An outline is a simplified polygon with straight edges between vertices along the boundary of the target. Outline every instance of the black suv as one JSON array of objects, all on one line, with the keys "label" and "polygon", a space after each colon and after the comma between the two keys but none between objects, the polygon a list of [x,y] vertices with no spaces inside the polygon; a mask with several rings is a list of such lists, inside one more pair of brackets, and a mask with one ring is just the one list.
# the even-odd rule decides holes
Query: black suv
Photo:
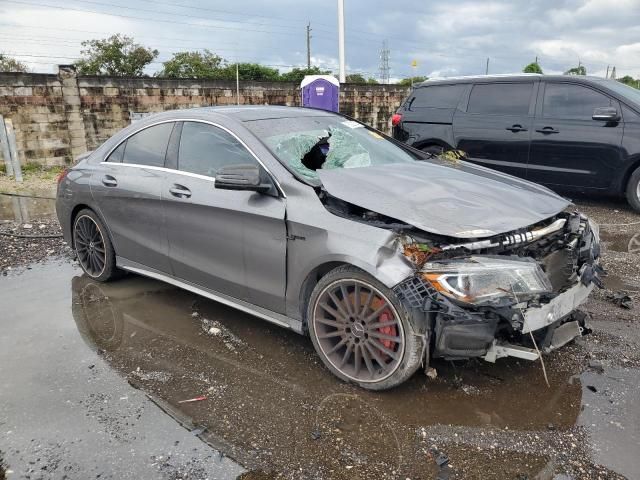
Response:
[{"label": "black suv", "polygon": [[615,81],[592,77],[521,74],[522,75],[469,77],[426,81],[417,85],[392,118],[393,134],[395,138],[425,151],[437,153],[456,148],[467,153],[470,161],[558,189],[624,194],[634,209],[640,211],[640,91]]}]

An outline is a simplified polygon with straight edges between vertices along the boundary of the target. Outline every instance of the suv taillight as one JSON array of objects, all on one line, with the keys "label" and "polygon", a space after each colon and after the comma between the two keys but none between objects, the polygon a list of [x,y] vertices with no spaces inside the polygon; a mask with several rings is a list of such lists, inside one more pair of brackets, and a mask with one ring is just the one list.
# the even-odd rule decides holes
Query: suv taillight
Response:
[{"label": "suv taillight", "polygon": [[402,114],[396,113],[394,114],[393,115],[391,121],[393,127],[398,126],[402,119]]},{"label": "suv taillight", "polygon": [[66,177],[70,169],[66,168],[58,175],[57,180],[57,184],[60,184]]}]

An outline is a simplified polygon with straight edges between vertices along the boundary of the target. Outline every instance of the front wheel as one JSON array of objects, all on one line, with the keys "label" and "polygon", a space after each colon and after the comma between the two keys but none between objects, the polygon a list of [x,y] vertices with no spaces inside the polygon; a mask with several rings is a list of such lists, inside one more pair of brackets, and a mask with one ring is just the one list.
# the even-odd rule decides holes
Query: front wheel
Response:
[{"label": "front wheel", "polygon": [[626,194],[627,200],[634,210],[640,212],[640,167],[634,171],[630,177],[627,185]]},{"label": "front wheel", "polygon": [[419,368],[424,339],[415,334],[405,309],[392,291],[365,272],[352,266],[343,266],[335,269],[320,279],[313,291],[307,309],[307,317],[311,339],[316,350],[326,367],[339,378],[370,390],[384,390],[397,386],[409,378]]},{"label": "front wheel", "polygon": [[82,209],[78,214],[74,220],[73,227],[73,242],[77,255],[78,261],[83,271],[91,278],[98,281],[105,282],[116,277],[118,273],[115,261],[115,253],[105,227],[99,217],[92,210],[86,209]]}]

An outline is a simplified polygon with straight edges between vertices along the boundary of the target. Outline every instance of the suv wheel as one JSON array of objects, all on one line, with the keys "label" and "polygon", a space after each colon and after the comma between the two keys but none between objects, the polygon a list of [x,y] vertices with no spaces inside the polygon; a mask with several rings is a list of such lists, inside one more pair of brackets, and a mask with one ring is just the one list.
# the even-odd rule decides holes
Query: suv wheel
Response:
[{"label": "suv wheel", "polygon": [[626,191],[626,195],[628,202],[636,211],[640,212],[640,166],[631,175],[628,182]]},{"label": "suv wheel", "polygon": [[94,280],[104,282],[116,277],[118,272],[115,263],[115,253],[110,240],[106,232],[106,228],[97,215],[89,209],[85,209],[80,211],[74,220],[73,227],[73,244],[76,251],[79,264],[85,273]]},{"label": "suv wheel", "polygon": [[311,339],[316,350],[326,367],[339,378],[370,390],[383,390],[397,386],[409,378],[419,368],[424,341],[415,334],[409,320],[409,315],[392,291],[363,271],[351,266],[343,266],[335,269],[322,278],[313,290],[307,309],[307,317]]}]

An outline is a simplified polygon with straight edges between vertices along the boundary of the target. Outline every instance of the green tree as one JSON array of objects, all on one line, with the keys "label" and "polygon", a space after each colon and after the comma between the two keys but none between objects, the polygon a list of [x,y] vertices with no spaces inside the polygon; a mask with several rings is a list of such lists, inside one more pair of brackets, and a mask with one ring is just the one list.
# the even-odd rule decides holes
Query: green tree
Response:
[{"label": "green tree", "polygon": [[397,83],[401,86],[408,86],[428,80],[428,77],[424,76],[414,76],[416,77],[411,77],[402,79]]},{"label": "green tree", "polygon": [[163,69],[156,74],[156,76],[174,78],[221,78],[222,74],[224,59],[208,50],[204,50],[204,52],[190,51],[174,53],[172,58],[163,63]]},{"label": "green tree", "polygon": [[353,73],[355,74],[349,74],[345,76],[346,83],[350,83],[363,84],[367,83],[367,79],[362,75],[358,73]]},{"label": "green tree", "polygon": [[159,54],[158,50],[147,48],[138,44],[131,38],[127,36],[117,34],[105,39],[95,39],[82,42],[83,47],[82,54],[84,58],[76,62],[77,71],[82,75],[136,76],[142,76],[145,67],[151,63]]},{"label": "green tree", "polygon": [[[269,67],[255,63],[239,63],[237,66],[239,79],[245,81],[280,81],[280,73],[278,69]],[[221,72],[220,78],[236,80],[236,63],[232,64],[228,64]]]},{"label": "green tree", "polygon": [[640,88],[640,80],[637,80],[632,77],[628,75],[624,76],[617,80],[622,83],[635,88],[638,89]]},{"label": "green tree", "polygon": [[28,70],[27,65],[13,58],[3,54],[0,54],[0,72],[27,72]]},{"label": "green tree", "polygon": [[580,66],[572,68],[564,72],[564,75],[583,75],[583,76],[587,74],[586,69],[584,66],[580,65]]},{"label": "green tree", "polygon": [[543,70],[537,62],[533,62],[524,67],[523,72],[524,73],[530,73],[543,74]]},{"label": "green tree", "polygon": [[309,68],[302,68],[294,67],[291,71],[281,74],[280,77],[281,81],[300,83],[306,75],[329,75],[332,73],[327,70],[323,70],[316,66]]}]

